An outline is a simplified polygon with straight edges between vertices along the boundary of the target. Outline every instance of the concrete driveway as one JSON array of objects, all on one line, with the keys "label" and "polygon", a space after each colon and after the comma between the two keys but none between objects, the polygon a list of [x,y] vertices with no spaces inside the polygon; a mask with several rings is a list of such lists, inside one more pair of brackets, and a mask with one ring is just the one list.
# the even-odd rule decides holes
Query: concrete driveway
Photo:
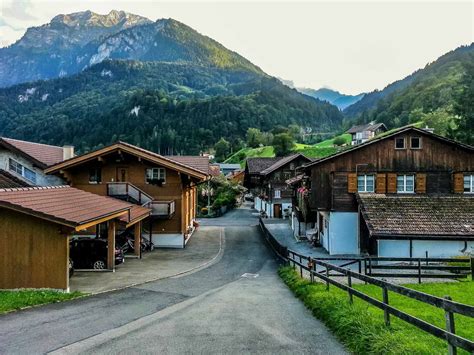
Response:
[{"label": "concrete driveway", "polygon": [[44,306],[0,316],[0,353],[30,354],[52,352],[65,354],[86,353],[110,354],[114,353],[207,354],[261,353],[266,354],[343,354],[348,353],[322,323],[317,320],[291,292],[277,276],[278,261],[265,242],[250,209],[240,209],[232,212],[233,226],[223,228],[224,234],[223,252],[208,266],[190,273],[124,289],[66,302]]},{"label": "concrete driveway", "polygon": [[178,275],[199,269],[209,264],[219,256],[223,240],[223,229],[216,227],[200,227],[195,232],[184,249],[156,249],[151,252],[146,252],[142,254],[142,259],[130,258],[125,258],[125,263],[117,266],[115,272],[78,271],[70,278],[70,287],[71,291],[80,291],[90,293],[97,293],[110,291]]}]

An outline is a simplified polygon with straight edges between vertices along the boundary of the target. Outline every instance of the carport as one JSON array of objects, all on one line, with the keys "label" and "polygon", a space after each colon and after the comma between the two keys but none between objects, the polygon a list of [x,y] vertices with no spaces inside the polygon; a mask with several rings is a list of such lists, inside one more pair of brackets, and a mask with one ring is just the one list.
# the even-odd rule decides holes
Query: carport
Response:
[{"label": "carport", "polygon": [[4,289],[27,288],[48,288],[69,290],[68,266],[69,262],[69,240],[70,236],[80,231],[92,228],[101,223],[107,223],[108,229],[108,238],[107,263],[109,269],[114,270],[115,233],[116,225],[120,219],[130,225],[138,223],[146,215],[146,211],[140,208],[133,217],[130,211],[134,205],[112,198],[100,196],[67,186],[56,186],[52,187],[43,187],[0,189],[0,249],[3,255],[0,261],[0,288]]}]

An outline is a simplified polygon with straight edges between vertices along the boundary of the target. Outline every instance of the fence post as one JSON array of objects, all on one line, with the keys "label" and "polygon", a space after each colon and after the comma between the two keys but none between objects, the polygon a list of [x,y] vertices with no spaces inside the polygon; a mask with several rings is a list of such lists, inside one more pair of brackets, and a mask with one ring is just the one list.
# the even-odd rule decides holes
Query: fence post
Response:
[{"label": "fence post", "polygon": [[310,275],[310,280],[312,284],[314,282],[313,267],[313,261],[311,257],[309,257],[308,260],[308,267]]},{"label": "fence post", "polygon": [[348,284],[349,290],[348,288],[349,301],[352,305],[353,302],[353,296],[351,292],[352,288],[352,281],[350,273],[348,273]]},{"label": "fence post", "polygon": [[360,275],[362,271],[361,267],[362,268],[361,264],[361,260],[359,258],[358,263],[358,272]]},{"label": "fence post", "polygon": [[326,265],[326,275],[327,279],[326,284],[326,290],[329,290],[329,268],[327,264]]},{"label": "fence post", "polygon": [[[367,277],[367,260],[368,259],[364,258],[364,273]],[[366,286],[367,285],[367,281],[365,281]]]},{"label": "fence post", "polygon": [[428,265],[428,251],[425,251],[426,261],[426,265]]},{"label": "fence post", "polygon": [[301,254],[300,256],[299,256],[299,260],[300,266],[299,264],[300,268],[300,276],[302,279],[303,275],[302,260]]},{"label": "fence post", "polygon": [[[385,305],[389,305],[388,292],[387,288],[384,285],[382,288],[383,298],[383,302]],[[390,314],[388,310],[389,309],[384,308],[384,318],[385,324],[386,326],[390,326]]]},{"label": "fence post", "polygon": [[419,258],[418,261],[418,283],[421,284],[421,258]]},{"label": "fence post", "polygon": [[474,281],[474,257],[471,257],[470,259],[471,273],[472,281]]},{"label": "fence post", "polygon": [[[446,328],[447,331],[453,334],[455,334],[455,326],[454,317],[453,313],[447,310],[445,310],[445,314]],[[456,347],[451,344],[450,343],[448,339],[448,354],[451,355],[456,355],[457,351]],[[443,297],[447,300],[451,300],[450,296]]]},{"label": "fence post", "polygon": [[371,277],[372,275],[372,260],[369,256],[369,271]]}]

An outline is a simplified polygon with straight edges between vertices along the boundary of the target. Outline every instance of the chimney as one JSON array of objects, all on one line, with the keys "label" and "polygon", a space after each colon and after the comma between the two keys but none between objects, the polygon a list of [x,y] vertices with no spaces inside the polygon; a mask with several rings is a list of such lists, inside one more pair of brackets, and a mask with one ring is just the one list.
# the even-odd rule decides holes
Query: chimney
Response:
[{"label": "chimney", "polygon": [[66,145],[64,146],[63,147],[63,161],[74,157],[75,156],[74,151],[74,146]]}]

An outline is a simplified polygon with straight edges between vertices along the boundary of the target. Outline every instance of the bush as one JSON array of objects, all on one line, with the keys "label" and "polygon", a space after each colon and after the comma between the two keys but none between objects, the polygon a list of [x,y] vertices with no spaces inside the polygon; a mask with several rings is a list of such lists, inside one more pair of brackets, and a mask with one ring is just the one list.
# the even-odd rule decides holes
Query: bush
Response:
[{"label": "bush", "polygon": [[337,146],[341,146],[346,143],[345,139],[343,137],[339,136],[335,138],[334,137],[333,144]]},{"label": "bush", "polygon": [[203,215],[207,215],[208,213],[208,208],[205,207],[201,209],[201,214]]}]

